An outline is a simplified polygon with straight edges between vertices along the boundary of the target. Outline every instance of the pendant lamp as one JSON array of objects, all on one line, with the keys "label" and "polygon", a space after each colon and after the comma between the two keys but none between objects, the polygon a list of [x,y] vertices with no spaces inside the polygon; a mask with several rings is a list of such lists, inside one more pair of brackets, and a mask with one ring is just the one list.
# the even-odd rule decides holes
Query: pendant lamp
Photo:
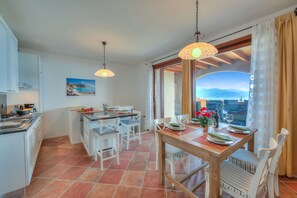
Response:
[{"label": "pendant lamp", "polygon": [[102,43],[104,50],[104,58],[103,69],[99,69],[94,75],[95,75],[99,77],[112,77],[116,75],[110,70],[106,69],[105,56],[105,47],[107,43],[104,41]]},{"label": "pendant lamp", "polygon": [[194,35],[195,39],[196,42],[188,45],[183,48],[178,54],[178,55],[181,59],[192,60],[197,59],[201,59],[213,56],[218,53],[218,52],[217,48],[212,45],[208,43],[203,42],[199,42],[199,38],[201,35],[200,31],[198,31],[198,0],[196,0],[196,31]]}]

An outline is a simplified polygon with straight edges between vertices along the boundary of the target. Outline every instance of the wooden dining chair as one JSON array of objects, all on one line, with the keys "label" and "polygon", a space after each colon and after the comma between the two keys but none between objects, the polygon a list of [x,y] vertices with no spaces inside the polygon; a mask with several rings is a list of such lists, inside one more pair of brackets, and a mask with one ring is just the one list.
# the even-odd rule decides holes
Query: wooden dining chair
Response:
[{"label": "wooden dining chair", "polygon": [[[170,165],[170,170],[172,178],[175,178],[175,174],[174,163],[175,161],[179,160],[184,157],[188,157],[188,154],[185,152],[175,147],[168,144],[165,144],[165,158],[168,162]],[[165,118],[155,119],[154,122],[155,139],[156,145],[156,170],[158,170],[158,156],[159,148],[158,144],[159,140],[158,137],[157,130],[161,130],[166,128],[167,126],[171,121],[171,117],[169,117]]]},{"label": "wooden dining chair", "polygon": [[[138,114],[129,119],[121,120],[122,133],[121,136],[121,143],[122,145],[124,140],[126,143],[126,148],[129,149],[129,145],[131,140],[134,140],[138,139],[140,145],[142,144],[141,135],[141,112],[136,110],[132,110],[132,113]],[[136,134],[136,130],[137,128],[137,132]]]},{"label": "wooden dining chair", "polygon": [[[277,139],[278,147],[272,159],[267,182],[268,182],[268,186],[269,198],[273,198],[274,196],[274,192],[279,198],[279,189],[278,170],[279,158],[282,152],[283,146],[289,134],[288,130],[282,127],[281,132],[281,133],[277,135]],[[230,156],[228,160],[231,162],[253,174],[255,174],[256,171],[260,161],[259,157],[256,154],[243,149],[240,149],[234,153]]]},{"label": "wooden dining chair", "polygon": [[[248,198],[265,197],[266,189],[266,181],[269,173],[269,169],[271,160],[275,153],[278,145],[276,141],[272,137],[269,144],[269,148],[259,148],[259,159],[260,159],[257,170],[256,170],[255,174],[251,174],[251,173],[228,161],[223,161],[220,166],[221,172],[220,176],[221,192],[224,191],[236,198]],[[211,185],[209,182],[209,168],[207,168],[205,172],[206,184],[205,197],[209,197],[209,185]]]},{"label": "wooden dining chair", "polygon": [[[96,140],[96,148],[98,151],[97,153],[100,159],[100,166],[102,171],[103,169],[103,162],[110,159],[116,158],[118,166],[119,164],[119,151],[120,153],[119,146],[119,118],[115,118],[113,119],[109,119],[99,120],[99,126],[98,128],[94,128],[93,131],[95,135]],[[109,152],[109,156],[108,154],[107,152]]]}]

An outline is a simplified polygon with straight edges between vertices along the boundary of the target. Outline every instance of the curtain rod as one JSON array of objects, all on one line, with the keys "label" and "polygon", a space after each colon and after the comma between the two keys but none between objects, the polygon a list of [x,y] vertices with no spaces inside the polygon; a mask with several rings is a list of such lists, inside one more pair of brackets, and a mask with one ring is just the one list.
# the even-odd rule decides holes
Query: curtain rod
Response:
[{"label": "curtain rod", "polygon": [[[251,26],[244,28],[240,30],[234,32],[223,36],[212,40],[210,41],[209,42],[209,43],[222,39],[227,37],[238,33],[252,28],[252,26]],[[174,53],[172,54],[171,54],[167,56],[161,58],[153,61],[150,63],[154,63],[159,61],[162,60],[169,58],[169,57],[177,55],[179,53]],[[297,7],[295,11],[296,11],[297,14]]]}]

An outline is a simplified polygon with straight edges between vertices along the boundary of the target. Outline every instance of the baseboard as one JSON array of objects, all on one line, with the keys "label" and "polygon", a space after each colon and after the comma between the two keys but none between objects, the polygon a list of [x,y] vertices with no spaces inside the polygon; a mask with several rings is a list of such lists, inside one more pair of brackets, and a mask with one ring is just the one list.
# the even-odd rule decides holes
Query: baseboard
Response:
[{"label": "baseboard", "polygon": [[79,140],[74,141],[70,139],[71,144],[75,144],[82,143],[82,142],[83,141]]},{"label": "baseboard", "polygon": [[44,135],[44,139],[48,139],[55,138],[59,137],[68,136],[68,133],[62,134],[64,133],[52,133],[50,134],[46,134]]}]

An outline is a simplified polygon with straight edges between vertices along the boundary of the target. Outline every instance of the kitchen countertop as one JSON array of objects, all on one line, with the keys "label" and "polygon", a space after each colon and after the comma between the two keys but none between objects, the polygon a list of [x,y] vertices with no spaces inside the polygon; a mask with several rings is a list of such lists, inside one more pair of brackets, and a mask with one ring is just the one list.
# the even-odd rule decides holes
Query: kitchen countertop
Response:
[{"label": "kitchen countertop", "polygon": [[82,114],[86,114],[95,113],[99,113],[104,111],[102,110],[94,110],[89,112],[79,109],[81,110],[75,110]]},{"label": "kitchen countertop", "polygon": [[90,119],[88,120],[94,121],[104,119],[118,118],[123,117],[135,116],[138,114],[134,113],[129,112],[131,111],[126,112],[110,111],[106,114],[105,115],[103,111],[96,113],[87,113],[85,112],[83,113],[85,118]]},{"label": "kitchen countertop", "polygon": [[[0,135],[11,133],[23,132],[27,130],[27,129],[31,127],[31,126],[41,115],[42,114],[38,113],[36,114],[32,117],[32,118],[27,121],[24,121],[20,127],[4,129],[0,129]],[[12,121],[20,121],[25,119],[27,118],[16,118],[12,119],[7,119],[3,120],[3,118],[1,122]]]}]

